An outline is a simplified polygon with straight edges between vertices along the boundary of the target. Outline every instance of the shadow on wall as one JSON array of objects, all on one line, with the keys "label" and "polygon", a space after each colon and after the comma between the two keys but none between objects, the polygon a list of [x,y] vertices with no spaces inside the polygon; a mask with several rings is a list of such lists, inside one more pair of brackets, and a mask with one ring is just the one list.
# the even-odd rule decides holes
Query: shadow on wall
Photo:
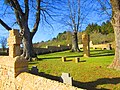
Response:
[{"label": "shadow on wall", "polygon": [[[120,78],[101,78],[95,81],[89,82],[81,82],[73,80],[73,86],[80,88],[86,89],[88,90],[108,90],[110,89],[104,88],[100,88],[98,89],[97,87],[98,85],[109,84],[114,84],[115,85],[120,83]],[[50,74],[46,74],[43,72],[38,72],[38,71],[37,67],[32,67],[34,68],[33,72],[31,69],[30,73],[33,74],[43,77],[45,77],[45,78],[57,81],[61,82],[61,81],[60,77],[51,75]]]}]

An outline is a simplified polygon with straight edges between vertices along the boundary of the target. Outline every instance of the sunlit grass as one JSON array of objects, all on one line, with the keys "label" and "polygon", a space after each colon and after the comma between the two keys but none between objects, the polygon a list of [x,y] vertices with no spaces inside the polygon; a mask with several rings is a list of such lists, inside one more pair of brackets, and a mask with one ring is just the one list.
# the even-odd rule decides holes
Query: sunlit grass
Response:
[{"label": "sunlit grass", "polygon": [[[57,76],[59,77],[64,72],[70,73],[70,74],[73,78],[75,80],[74,85],[75,83],[75,86],[88,89],[107,89],[112,89],[119,90],[120,88],[120,71],[118,71],[111,69],[107,68],[110,64],[112,61],[114,57],[114,51],[112,50],[91,50],[91,57],[87,58],[83,57],[82,54],[84,53],[80,52],[76,52],[76,53],[68,51],[54,53],[48,54],[40,55],[37,57],[41,59],[38,61],[30,62],[29,64],[29,68],[31,68],[31,66],[36,65],[38,67],[39,71],[39,72],[43,72],[47,74],[49,74],[53,76]],[[72,60],[76,57],[80,57],[80,62],[78,63],[74,63]],[[61,57],[63,57],[63,56],[67,57],[68,62],[63,62],[61,61]]]}]

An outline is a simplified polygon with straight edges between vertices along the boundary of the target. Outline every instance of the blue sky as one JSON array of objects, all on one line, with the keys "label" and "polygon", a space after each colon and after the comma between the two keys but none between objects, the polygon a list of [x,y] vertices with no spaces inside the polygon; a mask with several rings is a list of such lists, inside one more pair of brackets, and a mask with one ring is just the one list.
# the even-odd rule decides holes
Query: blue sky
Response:
[{"label": "blue sky", "polygon": [[[63,24],[58,21],[62,18],[58,17],[57,17],[56,16],[55,21],[49,20],[49,21],[53,27],[54,29],[51,28],[51,26],[42,24],[42,21],[40,24],[37,32],[33,39],[33,43],[36,42],[38,42],[50,40],[55,37],[58,35],[56,34],[63,32],[67,30],[70,30],[70,27]],[[96,2],[90,4],[94,6],[91,9],[90,6],[86,6],[86,10],[88,11],[84,11],[85,7],[84,6],[81,8],[81,12],[83,9],[83,12],[88,12],[89,10],[89,14],[86,17],[86,18],[82,24],[82,26],[81,30],[84,30],[89,23],[95,23],[102,24],[102,22],[110,19],[110,17],[106,14],[104,13],[106,12],[102,12],[102,9],[100,5],[97,0],[92,0]],[[1,4],[0,7],[0,18],[4,20],[6,22],[11,26],[12,26],[11,22],[15,20],[15,18],[12,18],[12,14],[7,15],[5,16],[3,15],[4,11],[3,9],[6,9],[2,7],[4,6]],[[0,37],[8,37],[9,34],[7,30],[5,30],[5,28],[0,25]],[[31,20],[29,24],[30,28],[32,27],[32,22]],[[19,29],[19,27],[15,25],[16,26],[11,27],[13,28],[15,28]],[[110,9],[106,10],[111,14],[111,10]],[[108,4],[106,3],[107,8],[110,8]],[[3,2],[3,0],[0,0],[0,3],[4,3]],[[100,1],[104,1],[104,4],[106,0],[102,0]],[[86,0],[82,0],[80,1],[84,1]],[[88,1],[86,5],[89,3]],[[12,11],[7,11],[10,12]],[[87,0],[89,1],[91,0]]]}]

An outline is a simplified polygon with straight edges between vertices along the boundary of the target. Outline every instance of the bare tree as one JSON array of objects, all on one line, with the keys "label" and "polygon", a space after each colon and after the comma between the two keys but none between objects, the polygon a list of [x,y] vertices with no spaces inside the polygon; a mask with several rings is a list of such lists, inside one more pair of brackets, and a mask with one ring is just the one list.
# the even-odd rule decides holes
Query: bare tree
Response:
[{"label": "bare tree", "polygon": [[7,43],[7,38],[3,37],[0,39],[0,41],[2,49],[2,51],[5,51]]},{"label": "bare tree", "polygon": [[69,16],[70,20],[70,22],[68,24],[70,25],[73,31],[72,40],[72,51],[80,51],[78,46],[78,42],[77,33],[79,29],[80,21],[80,0],[77,0],[75,3],[75,0],[68,0]]},{"label": "bare tree", "polygon": [[[93,0],[66,0],[64,9],[67,9],[62,11],[65,11],[65,13],[62,12],[63,14],[62,24],[66,24],[65,25],[70,27],[70,30],[72,30],[72,49],[70,49],[74,52],[79,52],[80,50],[78,46],[78,31],[81,31],[81,28],[87,16],[91,11],[94,4],[93,2],[92,4]],[[89,4],[89,9],[88,7]]]},{"label": "bare tree", "polygon": [[[17,23],[20,29],[20,33],[23,38],[23,52],[22,56],[23,56],[27,59],[31,59],[31,57],[35,56],[33,49],[32,40],[36,32],[37,32],[40,21],[42,19],[41,17],[43,16],[45,21],[48,22],[46,18],[47,18],[47,16],[51,17],[52,19],[52,17],[49,12],[50,11],[53,12],[51,9],[48,9],[50,6],[49,5],[50,5],[52,6],[51,7],[55,8],[52,4],[54,1],[55,0],[5,0],[7,4],[7,6],[8,6],[10,7],[5,9],[10,9],[10,11],[13,11],[16,19],[15,23]],[[7,29],[7,30],[11,30],[11,28],[4,20],[0,19],[0,21],[1,25]],[[32,25],[33,23],[33,27],[31,30],[28,23],[32,21],[33,22]],[[30,18],[34,19],[30,21]],[[46,10],[50,10],[48,11]]]}]

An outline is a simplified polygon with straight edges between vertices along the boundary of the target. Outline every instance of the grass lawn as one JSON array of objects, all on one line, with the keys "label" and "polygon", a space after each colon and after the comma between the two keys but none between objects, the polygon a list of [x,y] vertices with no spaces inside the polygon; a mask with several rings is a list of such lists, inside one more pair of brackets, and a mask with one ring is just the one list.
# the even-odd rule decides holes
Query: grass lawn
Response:
[{"label": "grass lawn", "polygon": [[[38,67],[39,71],[39,72],[43,72],[51,78],[52,76],[53,78],[53,79],[57,80],[58,76],[59,78],[63,72],[65,72],[70,73],[70,74],[73,78],[73,85],[77,87],[83,88],[89,90],[94,90],[98,89],[107,90],[111,89],[116,90],[120,90],[120,71],[118,71],[111,69],[107,68],[110,64],[112,61],[114,57],[114,51],[112,50],[102,50],[96,49],[98,50],[91,50],[91,57],[87,58],[82,57],[82,52],[76,52],[76,53],[68,51],[54,53],[48,54],[40,55],[37,57],[41,59],[40,60],[31,62],[29,62],[29,70],[32,66],[36,65]],[[80,60],[82,60],[78,63],[74,63],[72,60],[76,57],[80,57]],[[68,61],[64,62],[61,61],[61,57],[64,57],[62,56],[66,56]]]}]

